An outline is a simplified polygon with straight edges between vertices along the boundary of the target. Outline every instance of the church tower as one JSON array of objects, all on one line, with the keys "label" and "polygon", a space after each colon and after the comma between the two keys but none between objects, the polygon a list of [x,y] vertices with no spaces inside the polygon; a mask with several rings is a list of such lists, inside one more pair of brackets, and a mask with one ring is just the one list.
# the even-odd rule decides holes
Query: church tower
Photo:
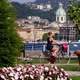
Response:
[{"label": "church tower", "polygon": [[63,7],[63,4],[61,3],[59,3],[59,7],[57,11],[56,12],[56,22],[61,23],[65,23],[66,21],[66,13]]}]

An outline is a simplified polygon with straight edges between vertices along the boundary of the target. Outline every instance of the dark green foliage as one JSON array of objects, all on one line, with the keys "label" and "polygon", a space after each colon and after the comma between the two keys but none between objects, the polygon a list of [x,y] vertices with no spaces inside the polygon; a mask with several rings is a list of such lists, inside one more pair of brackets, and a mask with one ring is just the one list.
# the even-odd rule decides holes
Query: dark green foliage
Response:
[{"label": "dark green foliage", "polygon": [[71,3],[69,7],[68,8],[68,15],[70,19],[74,22],[79,31],[80,34],[80,1],[76,0],[71,0],[71,2],[69,3]]},{"label": "dark green foliage", "polygon": [[1,68],[3,66],[14,66],[16,62],[17,56],[18,56],[20,52],[21,42],[21,38],[20,40],[19,36],[16,31],[16,26],[15,22],[16,16],[15,18],[14,10],[11,4],[6,0],[0,0],[0,64]]},{"label": "dark green foliage", "polygon": [[[44,33],[42,37],[43,42],[44,41],[47,41],[48,35],[48,33]],[[58,39],[56,33],[53,37],[54,39]]]},{"label": "dark green foliage", "polygon": [[44,33],[42,39],[43,41],[47,41],[48,35],[48,33]]}]

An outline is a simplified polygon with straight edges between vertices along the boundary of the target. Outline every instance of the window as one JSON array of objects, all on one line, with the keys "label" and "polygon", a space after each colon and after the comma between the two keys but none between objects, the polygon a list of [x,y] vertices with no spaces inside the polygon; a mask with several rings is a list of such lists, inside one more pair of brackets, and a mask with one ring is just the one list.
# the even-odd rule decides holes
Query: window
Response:
[{"label": "window", "polygon": [[57,17],[57,21],[59,21],[59,17]]},{"label": "window", "polygon": [[61,17],[61,21],[63,21],[63,17]]}]

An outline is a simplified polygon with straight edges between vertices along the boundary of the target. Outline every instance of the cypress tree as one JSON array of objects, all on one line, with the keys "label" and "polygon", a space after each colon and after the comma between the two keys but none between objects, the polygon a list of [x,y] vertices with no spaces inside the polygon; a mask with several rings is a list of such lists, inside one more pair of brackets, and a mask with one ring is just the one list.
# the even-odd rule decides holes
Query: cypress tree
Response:
[{"label": "cypress tree", "polygon": [[0,67],[7,66],[14,66],[16,64],[17,56],[18,56],[20,52],[20,48],[22,43],[20,38],[19,35],[18,35],[16,30],[17,26],[15,22],[16,18],[14,9],[10,3],[9,4],[8,0],[0,0]]}]

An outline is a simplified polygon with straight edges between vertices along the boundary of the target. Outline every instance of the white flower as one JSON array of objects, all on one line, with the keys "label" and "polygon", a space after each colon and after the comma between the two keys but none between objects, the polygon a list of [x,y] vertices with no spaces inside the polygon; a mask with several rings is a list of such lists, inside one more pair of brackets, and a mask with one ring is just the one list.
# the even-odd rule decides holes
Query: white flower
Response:
[{"label": "white flower", "polygon": [[12,73],[10,73],[9,76],[14,76],[14,74]]},{"label": "white flower", "polygon": [[64,80],[63,76],[60,80]]},{"label": "white flower", "polygon": [[44,80],[44,76],[41,75],[40,78],[40,80]]},{"label": "white flower", "polygon": [[23,70],[24,74],[26,72],[26,68],[24,68]]},{"label": "white flower", "polygon": [[61,80],[60,79],[58,75],[57,80]]},{"label": "white flower", "polygon": [[17,80],[19,77],[17,73],[16,73],[14,77],[15,77],[15,80]]},{"label": "white flower", "polygon": [[21,74],[20,79],[24,79],[24,78]]},{"label": "white flower", "polygon": [[29,75],[27,73],[24,77],[27,78],[25,77],[29,77]]},{"label": "white flower", "polygon": [[3,67],[3,69],[8,69],[5,67]]},{"label": "white flower", "polygon": [[67,76],[69,76],[67,72],[65,72],[65,76],[69,77]]},{"label": "white flower", "polygon": [[37,66],[33,65],[31,66],[34,68]]},{"label": "white flower", "polygon": [[57,66],[53,67],[57,70],[58,69]]},{"label": "white flower", "polygon": [[50,80],[52,80],[52,78],[50,77],[47,78]]},{"label": "white flower", "polygon": [[62,69],[61,67],[61,71],[64,71],[63,67]]},{"label": "white flower", "polygon": [[34,79],[33,75],[30,75],[31,79]]},{"label": "white flower", "polygon": [[62,75],[64,74],[60,73],[60,77],[64,76]]},{"label": "white flower", "polygon": [[20,71],[22,69],[19,67],[18,66],[17,71]]},{"label": "white flower", "polygon": [[70,80],[72,80],[71,77]]},{"label": "white flower", "polygon": [[45,71],[49,71],[49,68],[47,67],[45,67]]},{"label": "white flower", "polygon": [[50,75],[53,73],[49,72],[49,76]]},{"label": "white flower", "polygon": [[2,79],[6,80],[6,79],[4,75],[0,75]]},{"label": "white flower", "polygon": [[12,76],[11,79],[11,80],[15,80]]}]

